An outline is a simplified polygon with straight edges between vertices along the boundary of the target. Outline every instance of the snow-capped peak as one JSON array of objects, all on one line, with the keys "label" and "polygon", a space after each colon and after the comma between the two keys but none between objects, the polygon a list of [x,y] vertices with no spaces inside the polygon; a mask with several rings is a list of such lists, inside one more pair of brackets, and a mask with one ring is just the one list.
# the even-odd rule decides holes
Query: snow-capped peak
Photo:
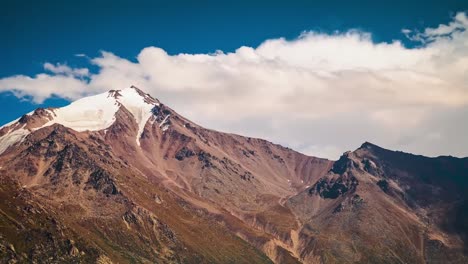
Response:
[{"label": "snow-capped peak", "polygon": [[106,129],[114,123],[115,119],[115,115],[121,106],[125,107],[134,117],[139,128],[138,133],[140,137],[146,123],[152,114],[152,110],[155,105],[159,105],[158,101],[145,94],[134,86],[121,90],[112,90],[108,92],[80,99],[65,107],[53,110],[54,118],[43,126],[49,126],[57,123],[73,129],[77,131],[97,131]]},{"label": "snow-capped peak", "polygon": [[[21,133],[21,137],[10,131],[0,138],[0,154],[5,151],[8,147],[24,139],[24,137],[32,131],[55,124],[59,124],[80,132],[85,131],[98,131],[107,129],[116,121],[116,114],[120,107],[125,107],[133,116],[138,126],[138,130],[136,142],[140,146],[140,138],[146,124],[152,115],[154,107],[160,105],[159,101],[146,94],[137,88],[133,86],[120,90],[113,90],[100,94],[83,98],[76,101],[67,106],[60,108],[46,110],[49,115],[45,123],[38,127],[26,129],[22,128]],[[18,119],[0,128],[1,129],[15,126],[18,122]]]}]

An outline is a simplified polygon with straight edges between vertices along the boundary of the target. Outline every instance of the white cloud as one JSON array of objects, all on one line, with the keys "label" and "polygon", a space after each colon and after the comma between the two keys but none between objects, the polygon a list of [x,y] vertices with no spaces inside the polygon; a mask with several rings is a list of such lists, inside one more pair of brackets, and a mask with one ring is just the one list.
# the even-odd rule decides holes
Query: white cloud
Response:
[{"label": "white cloud", "polygon": [[39,74],[31,78],[31,77],[20,75],[0,79],[0,91],[12,91],[17,97],[32,96],[35,103],[40,103],[54,95],[68,99],[76,99],[92,93],[94,92],[86,87],[87,85],[86,81],[78,79],[73,76],[59,75]]},{"label": "white cloud", "polygon": [[89,75],[89,70],[86,68],[71,68],[68,66],[64,64],[57,63],[56,65],[50,63],[46,63],[43,65],[44,69],[54,74],[58,75],[62,75],[76,77],[85,77]]},{"label": "white cloud", "polygon": [[[67,98],[74,99],[111,89],[117,89],[132,85],[138,86],[170,105],[178,112],[207,127],[264,138],[294,147],[311,155],[323,155],[337,159],[337,153],[354,148],[366,140],[391,148],[432,155],[441,154],[468,155],[468,141],[463,135],[468,134],[468,122],[459,122],[464,116],[453,119],[453,123],[447,123],[448,113],[466,112],[468,101],[468,22],[466,13],[458,13],[450,23],[424,29],[422,33],[404,28],[401,32],[410,38],[425,43],[419,48],[406,48],[401,42],[383,43],[374,43],[370,34],[358,31],[330,34],[304,32],[296,40],[275,39],[267,40],[257,47],[241,47],[234,52],[226,53],[219,51],[208,54],[183,54],[169,55],[161,48],[149,47],[142,50],[134,63],[106,51],[89,61],[100,69],[98,73],[90,74],[88,70],[71,68],[66,65],[45,63],[44,68],[51,73],[31,77],[20,75],[0,79],[0,91],[13,90],[18,96],[31,95],[36,102],[40,102],[53,94]],[[441,122],[446,126],[467,133],[456,133],[439,127]]]}]

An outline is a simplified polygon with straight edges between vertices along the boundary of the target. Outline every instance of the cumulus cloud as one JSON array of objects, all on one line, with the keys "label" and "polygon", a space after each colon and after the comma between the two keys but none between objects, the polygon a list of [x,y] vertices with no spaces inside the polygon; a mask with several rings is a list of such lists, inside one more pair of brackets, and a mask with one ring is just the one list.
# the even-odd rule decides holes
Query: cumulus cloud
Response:
[{"label": "cumulus cloud", "polygon": [[295,40],[277,39],[267,40],[257,47],[241,47],[230,53],[218,52],[207,54],[183,54],[169,55],[159,47],[147,47],[140,52],[134,62],[105,51],[98,57],[89,60],[100,71],[91,74],[87,68],[75,69],[66,65],[45,63],[44,67],[47,72],[32,77],[20,75],[0,79],[0,91],[12,91],[19,96],[30,95],[37,103],[53,95],[72,99],[112,89],[135,85],[157,97],[190,119],[211,128],[264,138],[293,147],[308,154],[336,158],[342,151],[355,148],[365,141],[371,141],[386,147],[430,155],[443,154],[468,156],[468,142],[464,135],[468,134],[467,114],[468,110],[468,20],[465,13],[457,13],[449,23],[421,31],[406,29],[401,30],[408,38],[423,43],[417,48],[407,48],[399,41],[376,43],[369,32],[353,31],[331,34],[304,32]]}]

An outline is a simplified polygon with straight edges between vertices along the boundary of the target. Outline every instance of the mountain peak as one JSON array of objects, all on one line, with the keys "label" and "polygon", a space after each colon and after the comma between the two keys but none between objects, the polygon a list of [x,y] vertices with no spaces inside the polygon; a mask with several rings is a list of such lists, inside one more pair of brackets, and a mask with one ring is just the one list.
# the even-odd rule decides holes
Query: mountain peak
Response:
[{"label": "mountain peak", "polygon": [[138,126],[137,143],[139,146],[139,139],[143,131],[146,124],[153,114],[153,109],[161,104],[159,101],[135,86],[131,86],[120,90],[112,90],[99,94],[79,99],[64,107],[37,110],[27,114],[20,118],[1,127],[0,142],[3,147],[0,148],[0,154],[11,145],[23,140],[29,133],[38,129],[56,124],[60,124],[79,132],[88,131],[98,131],[108,129],[116,120],[116,114],[122,107],[129,111],[133,116],[135,121]]},{"label": "mountain peak", "polygon": [[363,143],[358,149],[371,149],[377,147],[378,147],[378,146],[374,144],[367,141]]},{"label": "mountain peak", "polygon": [[144,92],[137,87],[133,85],[132,85],[128,88],[124,88],[127,89],[133,89],[139,92],[143,93]]}]

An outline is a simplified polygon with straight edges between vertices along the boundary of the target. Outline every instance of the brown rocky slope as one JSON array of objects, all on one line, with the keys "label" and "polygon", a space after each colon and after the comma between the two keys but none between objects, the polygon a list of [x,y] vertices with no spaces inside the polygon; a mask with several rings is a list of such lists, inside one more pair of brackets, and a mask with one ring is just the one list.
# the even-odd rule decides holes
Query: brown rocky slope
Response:
[{"label": "brown rocky slope", "polygon": [[[430,158],[389,151],[367,143],[354,152],[348,152],[336,162],[307,156],[264,140],[213,131],[196,125],[135,87],[120,91],[110,91],[106,96],[117,107],[111,123],[104,129],[78,129],[63,120],[58,109],[39,109],[0,129],[0,143],[8,143],[0,157],[1,202],[0,213],[0,262],[75,263],[296,263],[412,263],[439,262],[466,263],[467,205],[468,160],[448,157]],[[152,108],[148,120],[141,121],[144,113],[128,104],[125,98],[131,91]],[[100,117],[105,109],[95,109]],[[11,141],[18,135],[22,136],[21,140]]]}]

